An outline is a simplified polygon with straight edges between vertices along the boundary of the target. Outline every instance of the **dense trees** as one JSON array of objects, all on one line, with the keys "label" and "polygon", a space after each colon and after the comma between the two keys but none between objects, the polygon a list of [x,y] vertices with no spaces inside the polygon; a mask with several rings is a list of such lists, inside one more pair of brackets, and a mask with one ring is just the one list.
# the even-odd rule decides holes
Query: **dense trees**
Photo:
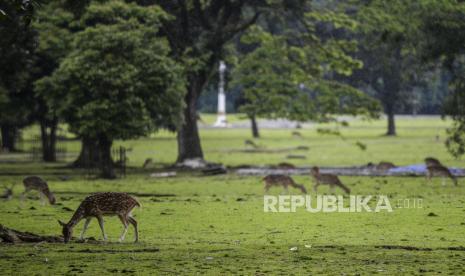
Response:
[{"label": "dense trees", "polygon": [[[456,124],[450,131],[449,147],[456,156],[465,153],[463,97],[464,83],[464,4],[455,0],[401,1],[359,1],[251,0],[202,1],[198,0],[172,1],[147,0],[127,1],[50,1],[34,10],[34,1],[9,0],[0,5],[0,120],[2,147],[13,151],[18,129],[35,121],[40,125],[44,161],[54,161],[58,123],[64,122],[83,140],[80,160],[89,152],[98,151],[95,162],[101,165],[104,176],[113,177],[113,164],[109,153],[113,140],[142,136],[163,126],[177,131],[179,163],[194,158],[204,159],[197,125],[198,99],[210,85],[220,59],[227,59],[234,71],[230,76],[235,91],[241,91],[237,102],[254,123],[253,134],[259,136],[256,117],[287,118],[298,121],[325,120],[334,115],[345,114],[375,116],[380,107],[370,96],[378,98],[388,118],[388,135],[396,135],[394,115],[414,100],[413,88],[437,94],[440,102],[445,83],[450,82],[451,95],[447,102],[445,113],[452,116]],[[426,80],[430,75],[438,76],[438,81]],[[434,66],[442,63],[447,72]]]},{"label": "dense trees", "polygon": [[64,119],[69,125],[72,131],[83,137],[92,139],[98,143],[102,176],[109,178],[114,177],[111,147],[114,139],[128,139],[148,134],[160,127],[179,123],[182,105],[179,100],[183,95],[183,80],[180,68],[168,57],[169,49],[167,42],[156,37],[157,27],[167,15],[157,7],[140,7],[115,0],[100,4],[91,4],[81,18],[81,23],[86,26],[82,31],[75,34],[71,51],[63,60],[53,75],[38,82],[37,89],[45,96],[49,103]]}]

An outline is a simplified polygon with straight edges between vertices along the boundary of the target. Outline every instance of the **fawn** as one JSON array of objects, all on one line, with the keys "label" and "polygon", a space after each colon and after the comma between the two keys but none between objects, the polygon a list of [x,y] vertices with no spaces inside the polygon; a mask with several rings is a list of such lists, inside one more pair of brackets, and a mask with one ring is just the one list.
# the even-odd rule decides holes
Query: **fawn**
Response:
[{"label": "fawn", "polygon": [[302,193],[306,194],[307,192],[306,188],[303,185],[295,183],[295,181],[289,176],[280,174],[277,174],[273,175],[268,175],[261,180],[263,180],[265,184],[264,188],[267,193],[272,186],[283,186],[286,191],[288,191],[288,187],[290,186],[301,190]]},{"label": "fawn", "polygon": [[458,185],[457,180],[457,178],[450,172],[448,168],[441,165],[435,165],[431,166],[427,166],[427,171],[426,176],[429,182],[431,182],[431,178],[434,177],[442,177],[442,183],[443,187],[445,185],[445,181],[444,177],[446,177],[451,178],[455,185],[456,186]]},{"label": "fawn", "polygon": [[443,166],[439,160],[435,158],[431,157],[428,157],[424,159],[424,161],[427,167],[432,166]]},{"label": "fawn", "polygon": [[74,227],[83,219],[85,219],[84,227],[79,238],[82,240],[92,217],[98,218],[97,219],[102,232],[103,238],[106,242],[107,238],[105,233],[104,226],[103,216],[108,216],[117,215],[123,224],[124,228],[123,232],[119,239],[120,242],[123,241],[128,230],[129,223],[132,224],[135,230],[135,242],[138,242],[138,232],[137,221],[130,215],[134,207],[141,207],[141,204],[137,200],[125,193],[111,192],[104,192],[102,193],[96,193],[85,198],[79,206],[68,223],[58,221],[63,228],[62,231],[64,238],[64,242],[67,243],[72,237]]},{"label": "fawn", "polygon": [[0,198],[7,199],[5,200],[10,200],[13,196],[13,188],[15,185],[16,184],[12,184],[9,188],[5,185],[3,185],[3,186],[5,190],[4,194],[2,195],[0,195]]},{"label": "fawn", "polygon": [[350,194],[350,189],[342,183],[338,177],[339,176],[337,176],[333,174],[321,174],[318,167],[314,166],[311,170],[311,174],[315,180],[314,191],[317,192],[317,190],[318,186],[322,184],[326,184],[330,185],[331,192],[333,191],[335,186],[337,186],[341,188],[348,194]]},{"label": "fawn", "polygon": [[35,190],[39,192],[40,197],[42,205],[46,204],[45,203],[43,196],[47,197],[48,200],[51,205],[55,204],[56,200],[54,195],[53,194],[49,189],[47,182],[41,178],[37,176],[29,176],[25,178],[24,178],[23,182],[25,189],[25,190],[21,195],[21,200],[24,200],[25,194],[32,190]]}]

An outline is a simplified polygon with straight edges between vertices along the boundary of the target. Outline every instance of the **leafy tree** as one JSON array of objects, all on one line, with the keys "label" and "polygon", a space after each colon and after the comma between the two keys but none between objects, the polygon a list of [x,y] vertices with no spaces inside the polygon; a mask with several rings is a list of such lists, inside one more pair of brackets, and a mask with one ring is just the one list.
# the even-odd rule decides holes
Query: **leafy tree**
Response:
[{"label": "leafy tree", "polygon": [[[74,20],[73,14],[63,9],[63,5],[61,1],[53,1],[46,5],[43,5],[40,9],[36,11],[36,20],[32,23],[31,27],[38,31],[38,43],[35,52],[34,72],[33,77],[36,80],[50,76],[58,67],[61,61],[67,54],[70,50],[71,46],[72,31],[77,31]],[[48,106],[47,101],[41,93],[35,93],[34,97],[35,103],[35,107],[33,116],[35,120],[39,122],[41,132],[42,148],[42,159],[47,162],[52,162],[56,161],[56,152],[57,132],[59,120],[57,112],[50,106]]]},{"label": "leafy tree", "polygon": [[352,78],[352,84],[372,93],[381,101],[388,120],[386,135],[396,135],[395,118],[395,113],[399,111],[402,104],[405,104],[409,97],[406,95],[417,81],[417,73],[420,69],[421,62],[417,54],[420,20],[419,3],[415,1],[404,1],[396,0],[387,2],[375,0],[370,2],[360,1],[356,17],[360,24],[358,40],[359,40],[359,50],[357,57],[363,61],[364,65],[362,69],[355,72]]},{"label": "leafy tree", "polygon": [[355,28],[356,24],[346,16],[329,11],[315,11],[306,14],[303,31],[293,34],[273,34],[254,27],[242,38],[242,42],[257,47],[241,59],[236,70],[236,83],[243,88],[244,98],[244,103],[241,108],[252,120],[252,132],[254,137],[258,137],[258,129],[255,122],[255,117],[280,118],[287,118],[298,121],[315,120],[326,120],[330,117],[339,114],[344,114],[376,116],[379,110],[378,103],[362,92],[342,83],[331,80],[330,76],[335,73],[350,75],[353,69],[359,68],[361,64],[349,55],[356,48],[352,41],[341,39],[327,39],[320,37],[318,32],[315,32],[317,24],[330,24],[335,28]]},{"label": "leafy tree", "polygon": [[182,104],[179,100],[183,95],[183,77],[180,69],[169,56],[169,46],[166,40],[155,37],[162,20],[167,20],[168,16],[157,6],[141,7],[115,0],[104,3],[93,3],[88,7],[81,18],[81,22],[86,28],[74,35],[72,51],[66,56],[52,76],[37,83],[37,89],[46,96],[49,102],[66,121],[70,126],[71,130],[81,136],[96,139],[100,152],[102,176],[108,178],[115,177],[110,147],[115,139],[129,139],[145,135],[161,127],[176,125],[180,119]]},{"label": "leafy tree", "polygon": [[174,2],[170,0],[137,0],[141,5],[152,4],[160,5],[167,13],[173,16],[173,20],[164,21],[160,34],[167,37],[171,46],[173,58],[184,66],[187,80],[187,87],[185,97],[184,121],[178,133],[178,162],[193,158],[204,158],[197,126],[197,107],[196,103],[200,95],[210,80],[219,63],[224,56],[224,46],[238,34],[242,32],[254,24],[262,13],[273,11],[278,12],[296,12],[296,16],[303,7],[306,1],[300,0],[274,0],[270,1],[265,0],[235,1],[231,0],[217,1],[188,0]]},{"label": "leafy tree", "polygon": [[11,9],[3,8],[8,11],[8,16],[3,17],[0,23],[0,97],[0,123],[2,138],[2,147],[7,150],[11,151],[15,151],[15,141],[18,135],[18,130],[30,122],[32,90],[32,80],[31,75],[36,33],[28,27],[26,23],[22,18],[21,11],[10,7],[14,4],[12,1],[7,1],[2,4],[2,8],[5,5]]},{"label": "leafy tree", "polygon": [[465,66],[465,50],[463,46],[465,43],[465,5],[462,1],[450,0],[443,1],[435,0],[429,0],[422,3],[422,30],[425,36],[425,44],[422,49],[423,57],[427,60],[440,61],[451,74],[450,87],[451,92],[445,102],[444,109],[444,114],[450,116],[454,122],[453,126],[448,130],[448,138],[446,141],[446,145],[450,153],[457,158],[465,155]]}]

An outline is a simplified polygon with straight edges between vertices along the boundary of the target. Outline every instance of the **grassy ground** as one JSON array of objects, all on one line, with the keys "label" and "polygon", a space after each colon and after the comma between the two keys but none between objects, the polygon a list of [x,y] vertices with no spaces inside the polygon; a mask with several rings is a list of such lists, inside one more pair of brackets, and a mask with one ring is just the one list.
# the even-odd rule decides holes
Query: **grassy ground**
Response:
[{"label": "grassy ground", "polygon": [[[309,213],[303,210],[293,213],[263,213],[263,192],[259,177],[243,177],[232,174],[206,177],[193,173],[182,173],[175,178],[163,179],[148,178],[150,171],[132,169],[127,178],[114,181],[89,180],[80,172],[61,168],[62,164],[56,165],[19,162],[0,164],[0,183],[19,183],[25,175],[38,174],[45,178],[56,195],[59,205],[42,207],[37,199],[30,198],[21,206],[18,196],[22,189],[19,184],[15,188],[15,199],[0,203],[0,223],[12,228],[47,235],[58,235],[60,231],[57,219],[68,220],[83,198],[89,193],[99,191],[124,191],[136,194],[143,207],[134,211],[140,227],[140,243],[132,244],[133,232],[131,228],[124,243],[116,242],[123,228],[116,217],[106,218],[106,229],[111,241],[106,243],[91,240],[86,243],[0,245],[0,275],[46,275],[86,273],[92,275],[111,273],[156,274],[283,274],[305,275],[312,274],[433,274],[464,274],[465,248],[465,191],[463,178],[457,188],[450,184],[441,187],[440,180],[427,184],[423,178],[399,178],[341,177],[356,195],[388,195],[394,208],[393,213]],[[298,165],[357,165],[372,161],[388,160],[398,164],[420,163],[425,156],[435,155],[449,165],[465,167],[465,162],[450,158],[441,142],[436,142],[436,134],[442,140],[448,123],[435,118],[412,119],[399,120],[399,137],[389,138],[381,136],[384,131],[384,121],[367,122],[353,121],[350,128],[342,130],[347,139],[316,134],[315,127],[301,130],[303,139],[291,138],[291,130],[262,130],[262,138],[256,142],[268,149],[285,148],[302,145],[310,146],[309,152],[290,152],[307,155],[307,160],[291,160]],[[222,130],[206,129],[201,131],[207,159],[229,165],[250,164],[273,164],[286,161],[287,152],[249,154],[235,151],[244,148],[244,140],[249,138],[249,130],[239,129]],[[118,142],[132,148],[129,165],[140,166],[148,156],[160,163],[174,162],[176,152],[174,134],[160,133],[149,139]],[[395,208],[403,199],[422,199],[423,208]],[[95,219],[90,225],[87,236],[102,239]],[[308,176],[295,176],[296,181],[310,188],[311,182]],[[367,144],[367,151],[362,151],[354,145],[357,140]],[[78,150],[78,142],[68,142],[68,151]],[[71,177],[67,182],[58,179],[63,174]],[[278,195],[283,191],[276,187],[271,193]],[[75,234],[79,234],[83,223],[77,226]],[[320,192],[329,193],[328,187],[322,187]]]}]

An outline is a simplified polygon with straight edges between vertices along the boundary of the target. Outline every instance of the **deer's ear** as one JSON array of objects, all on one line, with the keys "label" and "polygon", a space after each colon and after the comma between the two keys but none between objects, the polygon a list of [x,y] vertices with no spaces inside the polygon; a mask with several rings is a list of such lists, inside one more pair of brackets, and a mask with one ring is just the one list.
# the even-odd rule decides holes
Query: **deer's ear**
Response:
[{"label": "deer's ear", "polygon": [[67,225],[63,222],[59,220],[58,219],[58,223],[62,226],[63,226]]}]

